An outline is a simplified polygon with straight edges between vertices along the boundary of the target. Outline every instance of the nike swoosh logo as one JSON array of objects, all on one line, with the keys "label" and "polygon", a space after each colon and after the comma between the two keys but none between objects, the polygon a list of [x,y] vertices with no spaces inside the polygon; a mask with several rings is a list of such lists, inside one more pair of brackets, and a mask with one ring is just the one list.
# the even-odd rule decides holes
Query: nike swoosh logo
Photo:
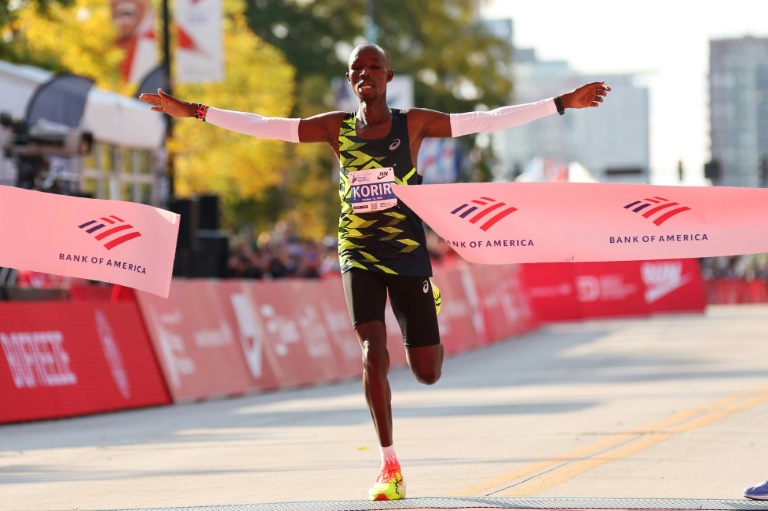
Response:
[{"label": "nike swoosh logo", "polygon": [[653,286],[646,290],[645,297],[647,303],[652,303],[667,295],[686,284],[690,281],[690,275],[681,277],[679,280],[673,280],[666,282],[662,282]]}]

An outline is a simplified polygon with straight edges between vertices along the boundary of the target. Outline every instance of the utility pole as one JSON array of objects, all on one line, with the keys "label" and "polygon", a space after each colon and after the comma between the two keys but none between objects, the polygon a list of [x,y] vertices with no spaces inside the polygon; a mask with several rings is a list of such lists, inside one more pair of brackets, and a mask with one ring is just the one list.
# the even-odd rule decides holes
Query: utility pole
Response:
[{"label": "utility pole", "polygon": [[[169,0],[163,0],[162,5],[163,54],[162,55],[162,65],[166,78],[165,92],[171,96],[173,93],[173,80],[171,72],[171,62],[170,27],[171,23],[170,19]],[[169,143],[173,138],[174,124],[174,120],[172,116],[166,115],[166,136],[165,140],[166,152],[166,177],[168,180],[169,190],[169,201],[175,200],[175,165],[173,152],[168,149]]]}]

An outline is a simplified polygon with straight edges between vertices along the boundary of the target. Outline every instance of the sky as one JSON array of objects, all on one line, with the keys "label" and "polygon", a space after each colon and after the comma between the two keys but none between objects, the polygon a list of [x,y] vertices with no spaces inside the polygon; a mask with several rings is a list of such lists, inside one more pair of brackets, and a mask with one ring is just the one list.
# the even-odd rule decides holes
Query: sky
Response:
[{"label": "sky", "polygon": [[650,119],[651,169],[654,182],[662,185],[677,179],[677,161],[682,160],[686,176],[685,184],[702,184],[704,163],[709,160],[708,79],[709,40],[751,36],[768,38],[768,0],[689,1],[681,0],[663,0],[582,2],[570,0],[482,0],[482,14],[490,18],[509,18],[513,20],[515,47],[535,49],[539,60],[566,60],[574,71],[586,74],[609,74],[624,73],[637,75],[639,83],[647,85],[650,95]]}]

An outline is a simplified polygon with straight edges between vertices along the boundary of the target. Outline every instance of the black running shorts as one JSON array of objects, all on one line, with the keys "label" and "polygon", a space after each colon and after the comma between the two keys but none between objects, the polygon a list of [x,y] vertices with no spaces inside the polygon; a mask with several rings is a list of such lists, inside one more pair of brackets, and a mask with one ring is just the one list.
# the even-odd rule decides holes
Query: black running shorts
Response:
[{"label": "black running shorts", "polygon": [[353,268],[343,273],[342,278],[345,296],[351,319],[355,328],[360,324],[371,321],[379,321],[385,324],[385,310],[388,292],[393,312],[400,326],[406,348],[429,346],[439,344],[440,340],[435,304],[430,279],[426,277],[401,276]]}]

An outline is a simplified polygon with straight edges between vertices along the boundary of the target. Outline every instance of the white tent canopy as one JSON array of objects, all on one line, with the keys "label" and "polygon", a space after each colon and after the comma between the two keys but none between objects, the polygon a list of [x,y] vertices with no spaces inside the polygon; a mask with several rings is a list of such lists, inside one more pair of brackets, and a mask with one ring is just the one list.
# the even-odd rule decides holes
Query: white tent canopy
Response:
[{"label": "white tent canopy", "polygon": [[[140,149],[155,149],[162,146],[165,132],[165,124],[161,114],[151,111],[148,105],[138,100],[91,87],[87,98],[81,128],[91,131],[96,141],[126,147]],[[0,60],[0,112],[8,113],[15,118],[23,120],[29,102],[38,87],[53,77],[51,72],[28,66],[21,66]]]}]

